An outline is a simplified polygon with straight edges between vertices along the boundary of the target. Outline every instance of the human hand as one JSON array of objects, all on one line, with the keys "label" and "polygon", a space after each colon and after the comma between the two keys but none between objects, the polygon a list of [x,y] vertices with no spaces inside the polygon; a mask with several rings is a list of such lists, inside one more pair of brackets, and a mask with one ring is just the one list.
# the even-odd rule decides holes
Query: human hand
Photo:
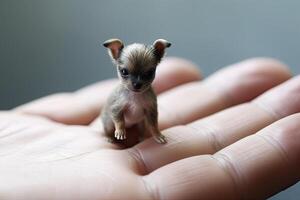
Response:
[{"label": "human hand", "polygon": [[26,104],[11,111],[0,112],[0,199],[175,199],[263,199],[298,181],[299,177],[298,169],[300,158],[300,115],[296,114],[300,109],[300,76],[287,81],[290,77],[288,70],[281,64],[275,61],[266,59],[252,59],[221,70],[203,81],[197,81],[201,77],[192,64],[178,59],[167,59],[159,67],[157,78],[154,84],[156,91],[162,94],[158,95],[159,113],[159,123],[163,134],[167,136],[169,142],[164,145],[158,144],[151,138],[126,150],[114,144],[107,143],[97,129],[97,116],[115,81],[102,82],[70,94],[57,94]]}]

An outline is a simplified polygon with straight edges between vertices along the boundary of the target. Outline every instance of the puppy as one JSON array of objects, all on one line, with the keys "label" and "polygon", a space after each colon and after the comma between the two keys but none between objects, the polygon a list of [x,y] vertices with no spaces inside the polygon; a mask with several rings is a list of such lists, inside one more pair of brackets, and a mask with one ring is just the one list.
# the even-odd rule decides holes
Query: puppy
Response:
[{"label": "puppy", "polygon": [[154,42],[153,45],[147,45],[136,43],[124,47],[123,42],[118,39],[111,39],[104,42],[103,46],[107,48],[112,61],[116,66],[120,83],[111,94],[106,103],[101,114],[101,118],[104,128],[105,134],[111,142],[118,140],[126,140],[126,129],[135,125],[139,128],[139,133],[149,132],[158,143],[167,143],[166,139],[160,132],[158,128],[158,122],[157,99],[151,85],[155,77],[156,68],[163,57],[165,53],[165,49],[171,46],[171,43],[163,39],[159,39]]}]

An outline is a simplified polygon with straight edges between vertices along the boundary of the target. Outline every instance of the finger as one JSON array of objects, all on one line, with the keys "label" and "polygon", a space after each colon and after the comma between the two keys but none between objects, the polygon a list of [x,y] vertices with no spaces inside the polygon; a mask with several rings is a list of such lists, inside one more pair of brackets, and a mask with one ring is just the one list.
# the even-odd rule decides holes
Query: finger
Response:
[{"label": "finger", "polygon": [[159,121],[160,129],[164,129],[172,126],[185,124],[206,116],[234,105],[246,102],[256,97],[265,91],[283,82],[291,77],[290,73],[286,66],[279,62],[271,59],[256,58],[248,60],[242,62],[228,67],[214,74],[203,81],[186,84],[168,91],[158,97],[159,114]]},{"label": "finger", "polygon": [[300,75],[276,87],[255,99],[251,102],[236,106],[215,114],[211,116],[194,122],[186,126],[175,127],[162,132],[168,139],[167,145],[157,145],[153,139],[149,139],[129,150],[138,162],[137,163],[145,168],[145,173],[150,172],[166,164],[173,162],[177,160],[196,155],[205,154],[212,154],[225,147],[239,140],[256,132],[281,118],[295,113],[300,112]]},{"label": "finger", "polygon": [[[48,96],[26,104],[16,108],[15,111],[29,114],[40,115],[55,121],[67,124],[88,124],[98,116],[101,109],[112,90],[118,82],[117,80],[110,80],[106,81],[103,81],[84,88],[73,93],[68,93],[56,94]],[[169,89],[185,83],[195,81],[201,79],[201,74],[195,65],[183,59],[175,58],[167,58],[158,66],[156,79],[154,83],[154,88],[159,94]]]},{"label": "finger", "polygon": [[166,91],[170,89],[186,83],[197,81],[199,81],[202,77],[202,75],[197,66],[193,63],[187,60],[180,58],[173,57],[169,57],[167,58],[166,58],[158,65],[157,70],[157,76],[153,82],[153,87],[156,93],[159,94]]},{"label": "finger", "polygon": [[42,117],[36,116],[27,116],[20,114],[8,111],[0,111],[0,131],[2,131],[8,127],[10,127],[10,129],[13,129],[20,125],[25,124],[35,125],[52,126],[59,126],[61,125],[49,120]]},{"label": "finger", "polygon": [[293,184],[299,181],[300,174],[298,169],[300,162],[300,114],[295,114],[277,122],[255,134],[245,138],[212,155],[197,156],[181,160],[158,169],[143,178],[149,191],[155,199],[172,199],[176,200],[183,199],[221,199],[254,199],[265,199]]},{"label": "finger", "polygon": [[100,105],[102,106],[106,98],[117,83],[117,80],[112,79],[110,80],[106,80],[96,84],[87,87],[77,91],[73,93],[59,93],[50,95],[33,101],[20,106],[14,109],[16,112],[25,114],[42,116],[51,120],[62,123],[67,124],[85,124],[92,120],[93,118],[97,116],[100,110]]}]

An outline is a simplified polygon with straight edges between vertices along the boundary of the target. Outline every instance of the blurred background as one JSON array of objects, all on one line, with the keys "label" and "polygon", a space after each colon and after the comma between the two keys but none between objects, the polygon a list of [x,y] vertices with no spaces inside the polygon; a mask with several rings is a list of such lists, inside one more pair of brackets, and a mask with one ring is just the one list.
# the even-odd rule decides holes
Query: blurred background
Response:
[{"label": "blurred background", "polygon": [[[264,56],[277,58],[289,65],[294,73],[300,73],[300,42],[299,38],[300,34],[300,1],[294,0],[250,0],[246,1],[236,0],[192,0],[188,1],[176,0],[154,0],[150,1],[128,0],[124,1],[118,0],[90,0],[86,1],[78,0],[28,0],[24,1],[16,0],[0,0],[0,109],[8,109],[31,100],[54,92],[71,91],[92,83],[115,76],[115,71],[102,44],[104,40],[114,37],[120,38],[127,44],[134,42],[151,43],[158,38],[164,38],[173,43],[172,48],[168,49],[168,56],[177,56],[189,59],[200,66],[205,75],[209,75],[222,67],[251,57]],[[271,198],[273,200],[299,199],[300,193],[300,186],[299,184]]]}]

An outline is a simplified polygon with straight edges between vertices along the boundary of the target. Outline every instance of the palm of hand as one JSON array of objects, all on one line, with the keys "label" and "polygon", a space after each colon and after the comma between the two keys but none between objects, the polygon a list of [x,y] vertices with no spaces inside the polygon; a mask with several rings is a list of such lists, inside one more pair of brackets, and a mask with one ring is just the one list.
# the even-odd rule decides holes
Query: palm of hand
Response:
[{"label": "palm of hand", "polygon": [[[136,191],[131,189],[132,186],[141,187],[140,180],[134,174],[139,171],[137,163],[130,154],[130,151],[122,150],[116,145],[110,144],[97,132],[89,127],[79,126],[68,126],[48,121],[40,117],[26,116],[20,116],[16,114],[6,113],[1,113],[1,119],[9,119],[13,118],[13,122],[9,120],[2,120],[1,127],[5,127],[9,123],[14,123],[14,126],[1,132],[1,178],[7,180],[19,180],[15,182],[10,182],[8,190],[13,188],[19,192],[13,193],[11,197],[22,199],[26,194],[26,199],[42,199],[46,198],[71,199],[88,196],[92,199],[96,199],[100,197],[104,199],[123,199],[121,197],[136,198],[140,195],[138,191],[145,188],[136,188]],[[33,189],[36,192],[30,196]],[[3,193],[10,192],[1,190]],[[5,133],[9,130],[9,134]],[[34,189],[30,187],[34,185]]]},{"label": "palm of hand", "polygon": [[[299,97],[295,98],[295,88],[299,88],[295,82],[299,82],[299,78],[275,89],[255,99],[252,104],[244,104],[236,106],[200,120],[195,120],[209,115],[233,105],[248,101],[289,78],[284,68],[274,61],[254,60],[239,64],[242,70],[232,67],[200,83],[186,83],[199,79],[198,71],[183,71],[173,63],[183,62],[179,60],[165,62],[165,72],[159,72],[155,88],[160,92],[175,88],[159,96],[160,116],[159,122],[162,130],[171,126],[163,132],[170,141],[165,145],[159,145],[151,138],[137,145],[133,143],[125,145],[131,148],[109,143],[99,132],[97,120],[92,123],[105,98],[111,89],[104,84],[85,89],[74,96],[56,96],[39,100],[11,111],[0,113],[0,176],[3,181],[0,185],[0,195],[5,199],[153,199],[212,199],[219,199],[220,195],[226,199],[235,199],[244,197],[264,198],[299,180],[295,168],[299,162],[295,141],[297,135],[281,136],[291,127],[299,132],[300,127],[295,125],[300,121],[298,115],[291,116],[263,129],[277,120],[271,113],[275,113],[279,119],[299,111]],[[284,97],[294,97],[295,101],[280,106],[277,101],[269,101],[283,91],[282,87],[290,88]],[[162,82],[169,79],[175,80],[169,69],[178,72],[176,82]],[[100,88],[103,92],[101,96],[91,97],[92,101],[83,96],[94,95]],[[228,86],[220,79],[225,76],[230,77],[232,82]],[[231,95],[230,99],[222,98],[222,92]],[[279,129],[283,132],[273,134],[269,132]],[[186,68],[192,69],[191,64],[184,62]],[[185,124],[195,121],[185,126],[172,127],[181,124]],[[214,85],[213,92],[206,90]],[[264,74],[258,82],[259,73]],[[260,132],[247,138],[247,136],[255,133],[260,130]],[[81,102],[72,107],[73,102]],[[281,72],[275,76],[273,71]],[[189,97],[182,102],[185,95]],[[91,124],[89,126],[75,124]],[[247,94],[242,91],[247,88]],[[201,101],[201,96],[206,98]],[[177,100],[173,97],[181,97]],[[61,104],[53,103],[57,101]]]}]

